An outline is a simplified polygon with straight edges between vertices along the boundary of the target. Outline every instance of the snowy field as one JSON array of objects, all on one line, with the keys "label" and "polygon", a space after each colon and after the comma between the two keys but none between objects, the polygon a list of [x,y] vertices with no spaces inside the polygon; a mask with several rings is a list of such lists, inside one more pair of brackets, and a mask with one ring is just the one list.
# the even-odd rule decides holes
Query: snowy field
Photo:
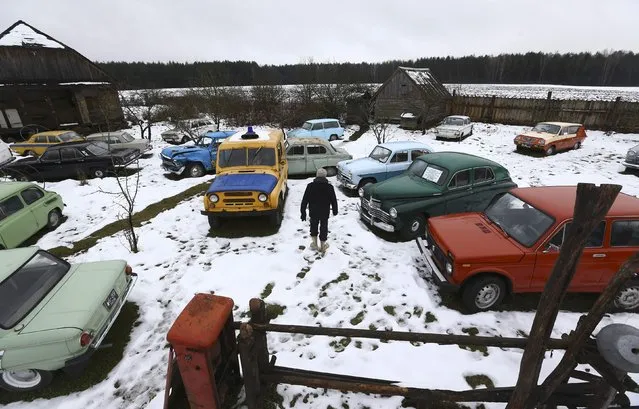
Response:
[{"label": "snowy field", "polygon": [[[617,97],[621,97],[623,101],[639,102],[639,87],[607,87],[540,84],[467,84],[447,83],[443,85],[452,93],[454,89],[458,94],[470,96],[493,96],[509,98],[525,98],[546,99],[548,91],[552,91],[552,98],[562,100],[610,101],[614,101]],[[172,96],[181,95],[193,88],[167,88],[160,91]],[[124,97],[129,97],[137,91],[126,90],[119,93]],[[289,92],[293,91],[299,85],[283,85],[284,89]],[[251,86],[239,86],[237,87],[229,87],[243,90],[249,93]],[[366,84],[375,90],[382,84]]]},{"label": "snowy field", "polygon": [[[391,243],[377,237],[359,222],[356,207],[359,198],[346,196],[338,189],[339,215],[330,218],[329,248],[325,256],[317,260],[309,250],[300,250],[300,245],[309,245],[308,224],[299,220],[299,205],[307,180],[291,180],[283,224],[275,236],[231,238],[210,238],[206,218],[199,213],[203,198],[195,197],[161,213],[139,229],[141,253],[131,254],[123,247],[123,236],[106,237],[85,253],[69,258],[73,262],[118,258],[126,259],[140,276],[130,299],[140,306],[140,325],[134,328],[121,362],[113,369],[106,380],[85,391],[53,399],[8,404],[7,409],[94,409],[161,409],[167,361],[166,334],[172,322],[195,293],[212,291],[236,300],[235,319],[247,311],[250,298],[259,296],[268,285],[273,287],[265,302],[283,305],[285,311],[273,322],[307,325],[340,326],[458,334],[475,327],[480,335],[519,337],[529,332],[535,312],[486,312],[468,316],[442,305],[436,286],[425,279],[415,243]],[[464,376],[486,374],[497,387],[514,385],[523,351],[488,348],[486,352],[465,350],[456,346],[414,345],[404,342],[383,343],[372,340],[351,340],[270,334],[269,345],[279,365],[394,380],[410,386],[461,390],[470,389]],[[630,147],[639,143],[639,135],[607,135],[591,130],[581,150],[540,158],[515,154],[513,139],[522,127],[476,124],[474,135],[460,143],[434,141],[434,135],[391,128],[391,140],[421,140],[440,151],[451,150],[483,155],[506,166],[519,186],[551,185],[584,182],[623,184],[623,192],[639,196],[639,176],[618,174],[619,162]],[[47,188],[63,194],[69,219],[55,232],[45,235],[37,244],[47,247],[71,242],[117,217],[111,198],[96,190],[113,188],[106,179],[83,187],[72,181],[47,184]],[[301,387],[283,386],[278,388],[286,408],[298,394],[311,394],[304,405],[300,398],[295,407],[321,408],[332,407],[399,409],[402,398],[376,398],[359,394],[324,393]],[[143,161],[140,203],[152,203],[207,179],[171,181],[163,176],[156,156]],[[357,157],[367,155],[376,143],[369,132],[354,142],[334,142]],[[552,335],[557,338],[575,328],[580,313],[561,312]],[[600,326],[615,322],[639,326],[638,315],[621,313],[604,318]],[[562,357],[557,351],[545,360],[541,377],[549,373]],[[634,404],[639,404],[639,395],[630,395]]]}]

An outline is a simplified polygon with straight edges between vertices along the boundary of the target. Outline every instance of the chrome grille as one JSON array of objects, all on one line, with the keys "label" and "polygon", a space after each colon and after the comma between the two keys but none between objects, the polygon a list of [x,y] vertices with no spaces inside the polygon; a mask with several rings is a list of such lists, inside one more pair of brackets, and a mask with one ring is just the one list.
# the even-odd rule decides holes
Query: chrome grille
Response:
[{"label": "chrome grille", "polygon": [[251,198],[232,198],[230,199],[223,199],[223,203],[229,205],[250,205],[254,203],[255,203],[255,199]]},{"label": "chrome grille", "polygon": [[341,171],[339,171],[338,174],[338,179],[340,179],[346,182],[351,183],[351,181],[347,175]]},{"label": "chrome grille", "polygon": [[635,164],[639,164],[639,154],[632,154],[629,152],[626,157],[626,162],[628,163]]},{"label": "chrome grille", "polygon": [[432,252],[435,263],[440,271],[445,274],[446,272],[445,266],[446,266],[447,261],[448,261],[446,256],[441,249],[436,243],[432,242],[430,246],[431,252]]},{"label": "chrome grille", "polygon": [[381,203],[379,200],[373,199],[368,200],[364,198],[361,198],[361,205],[362,209],[368,213],[372,218],[379,220],[386,223],[391,223],[391,218],[389,214],[385,212],[381,209]]}]

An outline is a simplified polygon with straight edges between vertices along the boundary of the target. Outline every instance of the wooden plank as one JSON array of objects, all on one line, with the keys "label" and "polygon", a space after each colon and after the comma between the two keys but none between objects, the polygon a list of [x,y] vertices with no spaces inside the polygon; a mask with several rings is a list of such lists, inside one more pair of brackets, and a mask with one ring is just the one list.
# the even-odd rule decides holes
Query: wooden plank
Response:
[{"label": "wooden plank", "polygon": [[[576,267],[583,252],[587,239],[609,210],[621,189],[621,185],[602,184],[599,188],[593,184],[586,184],[578,183],[574,211],[573,222],[568,230],[559,255],[541,296],[529,336],[530,343],[524,351],[522,358],[516,387],[511,400],[507,405],[507,409],[532,409],[537,405],[538,398],[533,392],[537,386],[540,371],[546,348],[547,343],[551,333],[562,301],[575,272]],[[565,367],[565,375],[556,378],[551,393],[561,382],[576,367],[576,362],[568,361]]]},{"label": "wooden plank", "polygon": [[255,347],[255,340],[253,330],[249,324],[243,323],[241,326],[238,338],[238,347],[244,383],[245,395],[245,403],[248,409],[262,409],[263,405],[260,374],[257,351]]},{"label": "wooden plank", "polygon": [[[263,331],[254,331],[254,337],[259,367],[261,371],[265,370],[269,364],[269,353],[267,344],[266,333]],[[252,298],[249,303],[251,317],[250,322],[252,325],[257,324],[267,324],[268,320],[264,301],[257,298]]]},{"label": "wooden plank", "polygon": [[[381,331],[362,329],[321,327],[296,325],[276,324],[251,324],[253,330],[257,332],[261,331],[270,332],[303,334],[308,335],[375,339],[393,341],[410,341],[443,345],[480,346],[507,348],[517,348],[524,349],[531,342],[526,338],[516,338],[494,337],[424,333],[393,331]],[[568,347],[570,341],[562,339],[549,339],[547,345],[547,349],[564,349]],[[242,324],[235,323],[236,329]]]}]

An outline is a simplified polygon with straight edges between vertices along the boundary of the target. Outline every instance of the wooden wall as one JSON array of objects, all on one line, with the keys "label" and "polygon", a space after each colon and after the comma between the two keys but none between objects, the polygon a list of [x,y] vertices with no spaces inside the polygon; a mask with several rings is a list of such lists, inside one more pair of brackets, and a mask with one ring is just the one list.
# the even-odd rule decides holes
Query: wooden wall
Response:
[{"label": "wooden wall", "polygon": [[551,92],[546,99],[463,96],[454,94],[449,102],[447,111],[449,115],[468,115],[473,121],[532,126],[537,122],[548,121],[575,122],[584,124],[587,129],[634,133],[639,131],[639,102],[631,102],[623,101],[619,98],[613,101],[553,100]]}]

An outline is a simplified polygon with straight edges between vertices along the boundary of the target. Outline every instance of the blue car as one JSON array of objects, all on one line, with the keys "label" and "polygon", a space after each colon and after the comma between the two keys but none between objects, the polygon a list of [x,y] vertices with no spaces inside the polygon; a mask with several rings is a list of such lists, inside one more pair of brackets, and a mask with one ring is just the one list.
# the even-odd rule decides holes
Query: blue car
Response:
[{"label": "blue car", "polygon": [[159,155],[162,160],[162,168],[167,171],[176,174],[183,174],[189,177],[199,177],[203,176],[208,172],[214,172],[218,146],[224,140],[238,131],[209,131],[204,134],[196,141],[194,145],[188,145],[164,148]]},{"label": "blue car", "polygon": [[344,133],[344,128],[342,127],[337,119],[324,118],[322,119],[315,119],[306,121],[301,128],[297,128],[292,130],[287,133],[287,137],[294,137],[303,138],[308,137],[326,139],[324,140],[332,141],[340,139],[343,139]]},{"label": "blue car", "polygon": [[395,142],[388,142],[377,145],[367,157],[351,160],[342,161],[337,164],[338,173],[337,178],[339,183],[344,187],[351,190],[356,190],[370,183],[377,183],[398,175],[407,170],[413,160],[422,155],[435,152],[430,146],[420,142],[404,141],[397,141]]}]

